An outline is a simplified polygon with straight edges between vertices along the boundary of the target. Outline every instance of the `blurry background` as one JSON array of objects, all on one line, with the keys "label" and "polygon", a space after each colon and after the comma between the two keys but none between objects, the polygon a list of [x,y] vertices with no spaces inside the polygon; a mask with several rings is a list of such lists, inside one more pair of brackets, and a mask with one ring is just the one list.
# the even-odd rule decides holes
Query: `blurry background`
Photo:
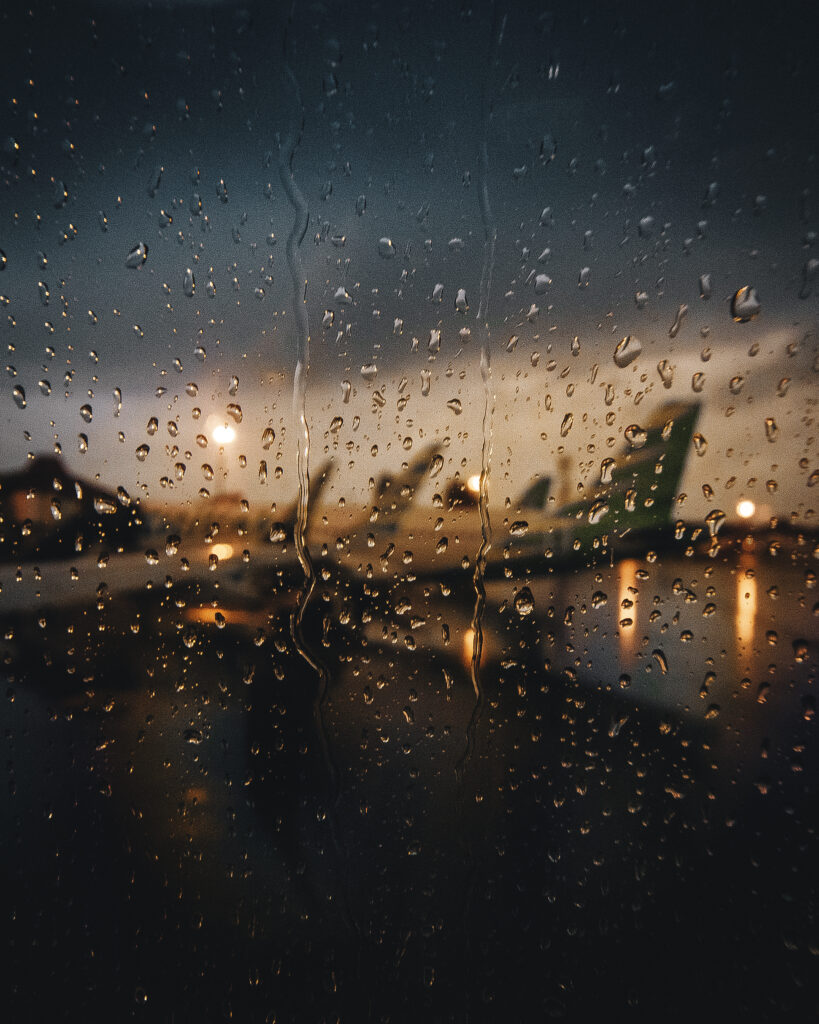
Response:
[{"label": "blurry background", "polygon": [[639,1019],[707,1013],[777,1021],[785,1011],[816,1013],[815,806],[817,232],[817,87],[809,5],[781,4],[774,19],[741,5],[410,4],[109,3],[4,7],[1,28],[0,328],[7,366],[0,398],[0,595],[8,779],[2,859],[12,899],[4,921],[17,1017],[157,1020],[512,1020],[527,1011],[576,1021],[605,1008]]}]

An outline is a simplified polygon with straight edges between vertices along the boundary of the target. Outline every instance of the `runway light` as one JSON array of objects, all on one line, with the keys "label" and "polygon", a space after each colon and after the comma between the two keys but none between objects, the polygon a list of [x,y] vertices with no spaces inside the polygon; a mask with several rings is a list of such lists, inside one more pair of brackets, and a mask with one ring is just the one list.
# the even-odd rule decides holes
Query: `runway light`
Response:
[{"label": "runway light", "polygon": [[219,424],[213,428],[213,438],[216,443],[221,444],[226,444],[231,442],[235,439],[236,433],[235,429],[227,424]]},{"label": "runway light", "polygon": [[477,495],[480,491],[480,474],[476,474],[469,477],[467,481],[467,488],[473,493]]},{"label": "runway light", "polygon": [[756,511],[754,503],[750,500],[744,499],[737,504],[736,511],[739,516],[744,519],[748,519],[752,517]]},{"label": "runway light", "polygon": [[234,549],[232,545],[228,543],[215,543],[210,548],[210,553],[216,556],[221,562],[232,557],[234,553]]}]

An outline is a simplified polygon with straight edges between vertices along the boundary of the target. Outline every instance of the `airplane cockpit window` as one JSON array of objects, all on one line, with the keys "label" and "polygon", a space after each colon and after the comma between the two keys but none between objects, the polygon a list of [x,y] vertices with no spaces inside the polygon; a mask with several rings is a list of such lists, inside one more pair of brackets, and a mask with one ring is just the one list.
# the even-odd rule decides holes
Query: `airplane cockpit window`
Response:
[{"label": "airplane cockpit window", "polygon": [[5,778],[0,847],[8,1020],[313,1023],[632,1020],[812,1020],[819,1012],[817,658],[819,309],[817,63],[807,9],[785,3],[772,18],[737,5],[423,0],[419,3],[235,3],[212,0],[10,0],[0,8],[0,336],[6,365],[0,397],[0,647]]}]

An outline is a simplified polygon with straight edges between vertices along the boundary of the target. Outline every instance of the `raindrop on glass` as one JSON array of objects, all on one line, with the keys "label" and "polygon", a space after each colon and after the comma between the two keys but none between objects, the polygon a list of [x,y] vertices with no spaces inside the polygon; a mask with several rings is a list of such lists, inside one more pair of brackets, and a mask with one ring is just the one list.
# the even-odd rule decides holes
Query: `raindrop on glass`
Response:
[{"label": "raindrop on glass", "polygon": [[641,342],[634,336],[630,335],[623,338],[617,345],[614,352],[613,357],[615,364],[620,368],[624,368],[632,362],[641,354],[642,348]]},{"label": "raindrop on glass", "polygon": [[126,258],[125,262],[127,267],[133,269],[140,267],[145,263],[148,253],[148,246],[143,242],[139,242],[131,249]]},{"label": "raindrop on glass", "polygon": [[748,286],[742,286],[734,295],[731,302],[731,314],[735,322],[742,323],[748,322],[759,315],[761,307],[755,288]]}]

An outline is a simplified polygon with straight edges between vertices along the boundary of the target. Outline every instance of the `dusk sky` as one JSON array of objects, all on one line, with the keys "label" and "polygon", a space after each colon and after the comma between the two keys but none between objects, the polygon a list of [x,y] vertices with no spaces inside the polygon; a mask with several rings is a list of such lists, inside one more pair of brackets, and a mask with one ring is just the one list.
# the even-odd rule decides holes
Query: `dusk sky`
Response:
[{"label": "dusk sky", "polygon": [[[816,204],[817,74],[807,38],[783,16],[780,29],[730,6],[623,7],[599,16],[574,5],[506,5],[481,5],[295,5],[292,19],[249,5],[103,3],[0,15],[4,111],[0,221],[2,332],[9,367],[0,399],[3,469],[59,445],[68,470],[157,502],[197,501],[205,462],[229,475],[222,485],[264,505],[291,499],[296,485],[292,395],[297,343],[285,246],[294,216],[280,179],[279,140],[301,132],[292,168],[310,213],[300,252],[311,335],[307,394],[313,465],[335,454],[332,496],[360,497],[370,475],[392,469],[431,439],[449,437],[447,473],[479,470],[483,395],[478,362],[482,333],[477,314],[484,257],[478,152],[485,133],[488,149],[487,187],[497,239],[488,317],[495,407],[490,502],[515,496],[535,473],[552,473],[562,444],[582,482],[593,483],[611,436],[619,448],[624,429],[664,401],[700,399],[706,452],[688,461],[685,514],[692,519],[748,496],[770,512],[806,518],[813,502],[817,339]],[[242,421],[224,455],[195,443],[212,415],[225,422],[228,402],[241,405]],[[751,322],[734,323],[730,300],[741,287],[755,288],[762,309]],[[613,362],[614,346],[628,334],[641,340],[642,354],[625,368]],[[144,264],[125,265],[138,243],[148,246]],[[666,389],[656,365],[664,359],[674,372]],[[558,432],[567,411],[575,422],[565,439]],[[701,275],[710,275],[710,299],[701,298]],[[267,426],[277,434],[269,450],[261,445]],[[185,479],[162,486],[185,463]],[[267,484],[258,483],[261,459],[268,464]],[[492,114],[481,117],[483,88]]]}]

